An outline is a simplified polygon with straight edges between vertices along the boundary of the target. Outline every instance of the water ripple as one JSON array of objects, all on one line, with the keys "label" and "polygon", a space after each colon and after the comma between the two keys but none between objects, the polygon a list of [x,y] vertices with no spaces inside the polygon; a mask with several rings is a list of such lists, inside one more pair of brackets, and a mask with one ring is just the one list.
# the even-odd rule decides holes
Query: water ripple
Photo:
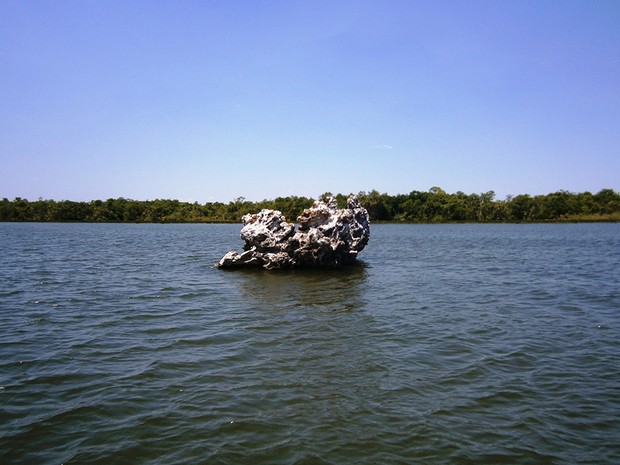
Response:
[{"label": "water ripple", "polygon": [[620,228],[616,225],[509,225],[373,226],[373,237],[358,266],[342,270],[297,272],[220,272],[211,266],[238,241],[238,225],[122,225],[2,224],[0,289],[0,464],[93,464],[257,464],[430,463],[443,464],[603,464],[620,462],[617,432],[620,428],[620,316]]}]

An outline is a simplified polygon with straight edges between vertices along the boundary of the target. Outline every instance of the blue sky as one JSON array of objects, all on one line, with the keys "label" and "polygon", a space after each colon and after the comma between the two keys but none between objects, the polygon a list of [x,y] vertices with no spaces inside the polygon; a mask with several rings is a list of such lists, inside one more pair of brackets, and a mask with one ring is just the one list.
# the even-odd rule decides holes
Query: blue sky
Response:
[{"label": "blue sky", "polygon": [[556,1],[416,1],[412,0],[352,1],[23,1],[1,0],[0,9],[0,197],[88,200],[124,197],[139,200],[166,198],[188,201],[229,201],[240,196],[253,200],[293,195],[316,197],[325,192],[344,193],[375,190],[395,194],[439,186],[449,192],[479,193],[494,190],[500,199],[510,194],[544,194],[562,189],[576,192],[620,189],[620,1]]}]

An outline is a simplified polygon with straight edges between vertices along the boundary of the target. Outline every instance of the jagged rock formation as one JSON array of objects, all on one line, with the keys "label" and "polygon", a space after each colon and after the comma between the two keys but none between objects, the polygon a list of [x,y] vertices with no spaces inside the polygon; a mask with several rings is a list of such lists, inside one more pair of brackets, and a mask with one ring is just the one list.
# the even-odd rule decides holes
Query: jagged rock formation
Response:
[{"label": "jagged rock formation", "polygon": [[315,201],[312,207],[304,210],[298,218],[299,228],[295,230],[295,225],[287,222],[281,211],[264,209],[258,213],[244,215],[242,219],[244,225],[239,236],[245,241],[244,252],[240,254],[233,251],[226,254],[216,266],[220,268],[259,267],[270,269],[305,267],[335,267],[353,263],[356,259],[357,255],[365,246],[369,239],[369,220],[367,211],[360,204],[355,196],[350,196],[345,209],[339,209],[334,198],[330,198],[327,202]]}]

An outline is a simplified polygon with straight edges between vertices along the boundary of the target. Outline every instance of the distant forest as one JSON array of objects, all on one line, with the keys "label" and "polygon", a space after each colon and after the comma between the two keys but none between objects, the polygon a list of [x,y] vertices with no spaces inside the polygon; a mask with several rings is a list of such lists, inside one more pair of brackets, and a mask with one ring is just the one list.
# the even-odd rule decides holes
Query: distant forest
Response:
[{"label": "distant forest", "polygon": [[[531,196],[526,194],[510,196],[503,200],[496,200],[494,191],[477,194],[467,194],[460,192],[449,194],[437,186],[427,191],[413,191],[408,194],[389,195],[375,190],[356,194],[362,204],[368,211],[372,222],[423,223],[474,223],[559,222],[620,221],[620,194],[611,189],[604,189],[595,194],[589,192],[579,193],[560,191],[544,195]],[[291,196],[256,202],[252,202],[240,197],[227,203],[213,202],[202,204],[159,199],[143,201],[120,198],[86,202],[43,200],[29,201],[20,197],[10,200],[5,198],[0,201],[0,222],[109,222],[166,223],[239,222],[242,215],[266,208],[279,210],[292,222],[302,211],[312,205],[314,198]],[[340,206],[346,205],[347,195],[337,194],[335,198]],[[333,195],[328,192],[318,197],[323,200]]]}]

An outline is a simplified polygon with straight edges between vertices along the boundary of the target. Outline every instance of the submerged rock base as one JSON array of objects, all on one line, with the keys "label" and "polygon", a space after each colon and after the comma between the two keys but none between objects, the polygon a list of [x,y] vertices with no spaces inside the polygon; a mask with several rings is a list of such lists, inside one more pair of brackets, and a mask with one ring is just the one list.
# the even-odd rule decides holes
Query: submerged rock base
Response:
[{"label": "submerged rock base", "polygon": [[362,207],[355,196],[350,196],[345,209],[339,209],[334,198],[330,198],[327,202],[315,201],[312,207],[304,210],[298,218],[299,228],[288,222],[280,211],[264,209],[258,213],[244,215],[242,219],[244,226],[241,230],[240,236],[245,242],[243,254],[232,251],[226,254],[216,266],[220,268],[228,268],[255,267],[269,269],[277,269],[307,267],[337,267],[355,262],[358,254],[369,241],[369,218],[366,209]]}]

